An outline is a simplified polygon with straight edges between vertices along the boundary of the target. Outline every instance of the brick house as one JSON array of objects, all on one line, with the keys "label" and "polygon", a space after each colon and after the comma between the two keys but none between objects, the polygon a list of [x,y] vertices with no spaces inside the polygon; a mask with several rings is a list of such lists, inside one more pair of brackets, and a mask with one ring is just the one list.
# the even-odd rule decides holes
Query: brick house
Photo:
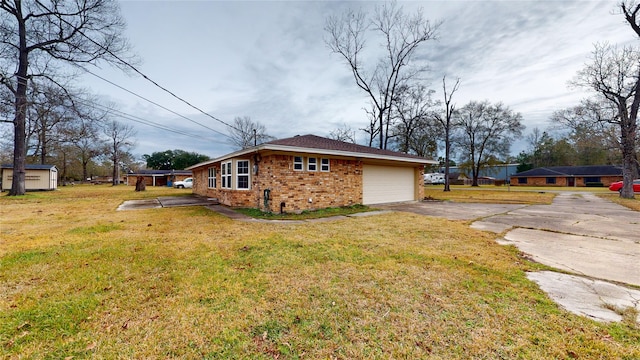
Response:
[{"label": "brick house", "polygon": [[358,145],[311,135],[304,135],[269,142],[222,156],[187,168],[192,171],[194,180],[193,193],[218,199],[222,204],[233,207],[248,207],[274,212],[298,212],[306,210],[362,204],[371,204],[419,200],[424,197],[422,174],[425,165],[438,163],[436,161],[412,155]]},{"label": "brick house", "polygon": [[515,186],[561,186],[572,187],[601,186],[608,187],[611,183],[622,180],[622,167],[610,165],[598,165],[596,166],[570,166],[542,167],[529,170],[511,175],[510,185]]}]

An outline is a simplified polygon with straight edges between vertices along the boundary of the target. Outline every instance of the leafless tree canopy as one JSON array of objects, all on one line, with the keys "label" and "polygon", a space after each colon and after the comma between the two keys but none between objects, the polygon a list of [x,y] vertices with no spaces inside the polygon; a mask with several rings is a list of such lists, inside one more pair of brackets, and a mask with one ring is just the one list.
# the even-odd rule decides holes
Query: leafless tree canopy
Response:
[{"label": "leafless tree canopy", "polygon": [[339,127],[329,133],[329,138],[340,141],[347,142],[355,144],[356,142],[356,135],[354,130],[345,123]]},{"label": "leafless tree canopy", "polygon": [[[637,47],[629,46],[622,47],[606,44],[596,44],[589,63],[579,72],[573,82],[576,85],[591,89],[614,109],[613,116],[608,116],[602,120],[616,125],[619,129],[620,145],[623,161],[623,177],[624,185],[621,192],[621,197],[628,198],[633,198],[632,181],[638,174],[639,165],[636,144],[638,140],[638,124],[637,115],[640,104],[640,52]],[[640,37],[640,20],[637,16],[640,11],[640,5],[633,1],[625,1],[620,3],[619,7],[623,16],[634,32]]]},{"label": "leafless tree canopy", "polygon": [[516,136],[520,136],[524,128],[521,114],[514,112],[502,103],[492,104],[487,101],[480,102],[472,101],[461,108],[453,115],[456,126],[460,128],[456,141],[465,152],[463,159],[467,166],[471,168],[473,180],[472,186],[478,186],[478,175],[481,168],[493,159],[504,159],[508,155],[510,147]]},{"label": "leafless tree canopy", "polygon": [[109,139],[109,141],[105,152],[107,153],[113,165],[112,178],[114,186],[119,184],[120,172],[120,165],[124,158],[128,156],[128,152],[134,147],[136,132],[132,126],[115,121],[108,121],[103,128],[104,133]]},{"label": "leafless tree canopy", "polygon": [[234,120],[234,127],[230,130],[231,142],[238,149],[243,149],[276,139],[274,137],[267,134],[266,127],[261,123],[252,121],[250,117],[246,116],[241,117],[236,117]]},{"label": "leafless tree canopy", "polygon": [[[377,136],[378,147],[386,149],[393,121],[393,106],[401,87],[406,86],[422,72],[426,70],[425,66],[414,64],[414,58],[419,47],[427,41],[435,38],[439,23],[433,24],[424,18],[421,11],[407,15],[395,1],[376,7],[374,14],[370,16],[362,12],[348,11],[341,16],[328,18],[325,27],[327,36],[325,40],[331,51],[341,56],[351,71],[356,85],[366,93],[371,103],[371,124],[367,130],[370,135],[370,147]],[[382,39],[382,55],[378,58],[368,58],[364,51],[366,43],[370,32]]]},{"label": "leafless tree canopy", "polygon": [[0,5],[0,83],[14,95],[14,175],[10,195],[20,195],[25,193],[24,175],[26,151],[26,119],[28,106],[27,93],[30,79],[42,78],[60,86],[62,69],[65,64],[73,64],[83,66],[103,60],[116,65],[123,65],[121,58],[128,50],[128,44],[121,34],[124,28],[124,23],[120,16],[118,4],[115,0],[85,0],[81,1],[37,0],[1,0]]},{"label": "leafless tree canopy", "polygon": [[449,177],[450,167],[452,136],[455,129],[455,124],[453,121],[453,116],[456,110],[456,106],[453,100],[453,96],[460,86],[460,78],[457,78],[453,86],[447,90],[446,74],[442,80],[443,96],[444,100],[442,104],[444,108],[434,113],[434,118],[438,124],[443,134],[443,139],[445,150],[445,160],[444,158],[445,166],[445,182],[444,191],[450,191]]},{"label": "leafless tree canopy", "polygon": [[428,89],[423,85],[416,85],[411,87],[405,86],[401,87],[398,92],[398,99],[394,104],[394,109],[393,114],[396,120],[390,136],[398,151],[406,153],[411,153],[424,157],[428,156],[432,157],[437,151],[437,137],[439,133],[433,115],[435,102],[432,98],[434,91]]}]

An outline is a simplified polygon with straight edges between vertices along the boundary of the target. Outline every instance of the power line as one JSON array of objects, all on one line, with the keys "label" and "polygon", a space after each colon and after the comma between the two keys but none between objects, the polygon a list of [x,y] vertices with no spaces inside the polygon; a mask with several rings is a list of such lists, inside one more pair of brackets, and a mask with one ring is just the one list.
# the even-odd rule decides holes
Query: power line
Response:
[{"label": "power line", "polygon": [[[61,16],[56,17],[71,27],[81,35],[110,55],[112,56],[122,64],[129,68],[157,87],[194,109],[207,116],[237,131],[241,131],[240,129],[209,114],[185,100],[159,84],[150,78],[128,62],[118,56],[85,34]],[[39,2],[39,5],[51,13],[54,11],[49,10],[45,5]],[[195,123],[221,134],[221,133],[194,121]],[[80,65],[74,64],[78,66]],[[193,121],[189,119],[187,120]]]},{"label": "power line", "polygon": [[78,66],[86,72],[112,85],[137,97],[157,106],[173,114],[189,121],[205,128],[226,137],[231,139],[232,138],[228,135],[219,131],[209,127],[189,118],[170,109],[160,104],[142,96],[132,91],[127,89],[120,85],[113,82],[82,67]]},{"label": "power line", "polygon": [[197,138],[209,141],[220,142],[220,141],[199,135],[190,133],[183,131],[171,128],[167,126],[133,115],[119,110],[111,108],[102,104],[86,100],[76,100],[80,103],[95,109],[98,108],[114,114],[120,117],[155,128],[171,132],[193,138]]}]

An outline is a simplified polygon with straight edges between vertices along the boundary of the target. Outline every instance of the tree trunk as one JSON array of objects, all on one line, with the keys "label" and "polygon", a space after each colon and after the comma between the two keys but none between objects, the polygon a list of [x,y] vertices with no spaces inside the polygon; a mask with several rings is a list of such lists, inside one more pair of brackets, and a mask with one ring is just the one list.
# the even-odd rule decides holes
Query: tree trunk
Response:
[{"label": "tree trunk", "polygon": [[634,199],[633,182],[636,171],[635,148],[635,143],[637,128],[637,123],[633,111],[630,117],[626,111],[620,111],[621,131],[621,146],[623,161],[623,186],[620,193],[620,197],[630,199]]},{"label": "tree trunk", "polygon": [[449,121],[447,121],[447,125],[445,129],[445,181],[444,192],[448,192],[451,191],[450,188],[450,181],[449,177],[450,169],[450,127]]},{"label": "tree trunk", "polygon": [[118,162],[117,149],[114,149],[114,153],[112,159],[113,163],[112,176],[112,186],[116,186],[119,182],[118,173],[117,168],[118,170]]},{"label": "tree trunk", "polygon": [[136,192],[141,191],[146,191],[146,189],[145,178],[141,176],[138,176],[136,182],[135,190]]},{"label": "tree trunk", "polygon": [[26,133],[27,85],[28,57],[28,52],[26,40],[26,29],[21,10],[21,4],[16,1],[16,8],[18,12],[19,44],[19,54],[18,65],[16,73],[17,82],[15,108],[14,131],[14,149],[13,170],[12,187],[8,194],[11,196],[24,195],[26,191],[25,182],[26,148]]}]

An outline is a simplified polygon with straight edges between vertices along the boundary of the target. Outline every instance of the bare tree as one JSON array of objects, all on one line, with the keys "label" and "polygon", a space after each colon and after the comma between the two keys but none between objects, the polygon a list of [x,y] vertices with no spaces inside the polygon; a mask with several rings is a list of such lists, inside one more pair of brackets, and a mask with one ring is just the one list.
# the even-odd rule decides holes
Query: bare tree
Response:
[{"label": "bare tree", "polygon": [[40,164],[45,164],[53,149],[61,146],[64,141],[64,130],[75,118],[74,100],[73,97],[77,95],[71,92],[74,90],[64,89],[48,82],[43,83],[33,80],[27,94],[28,105],[26,131],[26,148],[28,157],[39,158]]},{"label": "bare tree", "polygon": [[21,195],[25,193],[26,138],[27,92],[29,79],[37,77],[45,78],[55,83],[60,71],[60,64],[71,63],[80,66],[96,63],[101,60],[116,64],[122,64],[118,55],[128,51],[128,45],[121,35],[124,28],[124,23],[120,16],[118,5],[115,0],[50,1],[32,0],[1,0],[0,7],[0,81],[14,96],[14,173],[10,195]]},{"label": "bare tree", "polygon": [[[637,116],[640,105],[640,53],[637,48],[630,46],[620,47],[607,44],[596,44],[590,62],[577,75],[573,83],[593,90],[613,105],[616,111],[616,117],[607,121],[618,126],[620,130],[620,145],[623,161],[623,177],[624,185],[620,193],[622,198],[634,198],[632,183],[633,179],[637,174],[638,161],[636,152],[637,132],[638,125]],[[640,20],[638,16],[640,5],[632,2],[621,2],[619,6],[622,14],[635,33],[640,37]]]},{"label": "bare tree", "polygon": [[611,103],[614,109],[614,117],[608,116],[601,120],[619,126],[620,146],[623,162],[623,177],[624,185],[619,195],[624,198],[634,198],[632,182],[636,174],[637,162],[636,156],[637,126],[637,115],[640,102],[640,95],[637,90],[640,85],[640,52],[635,48],[628,46],[620,48],[609,44],[597,44],[592,54],[591,62],[582,69],[574,80],[574,84],[592,89],[596,92],[605,100]]},{"label": "bare tree", "polygon": [[455,83],[451,89],[447,92],[446,79],[446,74],[442,80],[443,87],[444,105],[443,111],[434,113],[435,120],[440,124],[441,129],[444,133],[445,155],[445,181],[444,190],[445,192],[450,191],[449,172],[450,174],[451,143],[452,133],[454,130],[455,124],[453,121],[453,116],[456,110],[455,105],[452,100],[454,93],[458,90],[460,83],[460,78],[456,79]]},{"label": "bare tree", "polygon": [[486,165],[493,159],[504,158],[508,155],[511,144],[516,136],[520,136],[524,127],[521,114],[516,113],[501,103],[493,105],[486,101],[480,102],[472,101],[457,111],[454,115],[456,124],[461,130],[456,142],[464,150],[463,161],[472,169],[472,186],[478,186],[478,175],[481,168]]},{"label": "bare tree", "polygon": [[103,128],[103,132],[108,139],[108,143],[106,151],[105,151],[113,165],[112,176],[112,183],[114,186],[119,184],[120,175],[119,174],[121,162],[130,155],[128,153],[134,146],[135,137],[136,133],[132,126],[115,121],[108,121]]},{"label": "bare tree", "polygon": [[356,144],[355,131],[349,126],[344,122],[338,129],[332,130],[329,134],[329,138],[340,141]]},{"label": "bare tree", "polygon": [[393,127],[391,137],[398,151],[406,153],[413,153],[420,156],[432,155],[437,149],[437,131],[435,131],[431,115],[435,102],[432,100],[433,90],[429,90],[423,85],[416,84],[412,86],[403,86],[398,92],[398,100],[394,104],[394,116],[397,120]]},{"label": "bare tree", "polygon": [[577,156],[577,163],[581,165],[614,164],[620,164],[622,160],[619,138],[617,134],[619,127],[610,122],[616,118],[617,111],[610,102],[594,99],[586,99],[576,106],[556,111],[552,115],[551,120],[553,124],[552,128],[563,132],[575,149]]},{"label": "bare tree", "polygon": [[[373,16],[369,19],[364,12],[355,12],[351,10],[338,17],[328,17],[325,28],[328,36],[325,41],[332,52],[336,53],[343,57],[351,71],[357,86],[368,95],[371,104],[370,147],[373,142],[373,137],[377,134],[379,148],[386,149],[393,118],[392,112],[399,88],[418,76],[422,72],[427,69],[423,66],[413,66],[415,56],[421,44],[434,38],[439,23],[433,24],[424,18],[421,10],[412,15],[405,14],[395,1],[377,7]],[[381,47],[384,49],[384,56],[370,61],[376,65],[366,67],[363,61],[366,38],[366,33],[370,30],[376,32],[383,40]]]},{"label": "bare tree", "polygon": [[276,139],[274,137],[267,134],[266,131],[266,127],[261,123],[252,121],[250,117],[246,116],[241,117],[235,117],[233,126],[234,125],[230,132],[231,140],[232,144],[239,149],[243,149]]}]

